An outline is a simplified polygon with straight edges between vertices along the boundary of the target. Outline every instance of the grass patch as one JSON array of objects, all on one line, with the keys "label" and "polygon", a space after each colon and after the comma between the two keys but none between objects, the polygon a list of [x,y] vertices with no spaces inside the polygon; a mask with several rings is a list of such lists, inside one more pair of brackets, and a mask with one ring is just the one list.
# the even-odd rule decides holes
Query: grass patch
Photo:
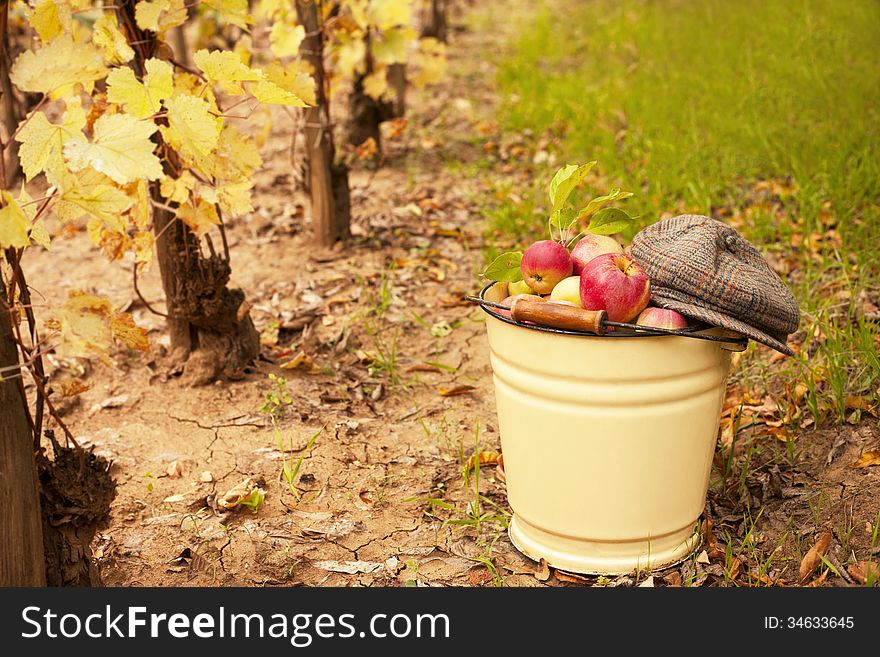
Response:
[{"label": "grass patch", "polygon": [[530,135],[559,158],[543,166],[527,153],[522,166],[533,168],[535,189],[510,192],[500,181],[493,204],[485,211],[493,241],[523,244],[543,234],[548,209],[544,185],[560,163],[599,160],[598,189],[619,186],[636,194],[626,205],[646,225],[668,214],[695,212],[726,220],[760,248],[795,292],[803,312],[799,357],[773,365],[771,377],[752,349],[740,365],[741,375],[804,400],[814,420],[858,421],[865,402],[874,407],[880,402],[880,335],[874,318],[880,292],[880,156],[880,50],[880,4],[870,0],[842,3],[831,0],[705,0],[701,2],[621,0],[598,0],[588,3],[558,0],[529,15],[511,49],[500,61],[498,79],[502,97],[499,119],[503,132]]}]

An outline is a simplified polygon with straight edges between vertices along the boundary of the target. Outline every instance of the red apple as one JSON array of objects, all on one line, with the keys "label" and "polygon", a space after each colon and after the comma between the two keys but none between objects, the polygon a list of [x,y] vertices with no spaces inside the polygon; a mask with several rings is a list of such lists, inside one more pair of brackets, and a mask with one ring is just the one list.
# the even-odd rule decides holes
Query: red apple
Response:
[{"label": "red apple", "polygon": [[587,263],[594,258],[605,253],[623,253],[624,251],[618,242],[611,237],[589,233],[580,240],[577,243],[572,250],[571,255],[573,262],[573,275],[579,275]]},{"label": "red apple", "polygon": [[688,322],[681,314],[673,310],[655,307],[647,307],[638,316],[636,323],[643,326],[674,329],[688,328]]},{"label": "red apple", "polygon": [[[543,297],[537,296],[533,294],[515,294],[507,297],[500,303],[509,307],[510,307],[517,298],[528,298],[534,300],[539,300],[544,301]],[[492,310],[505,317],[511,318],[511,314],[509,310],[505,310],[496,308]]]},{"label": "red apple", "polygon": [[565,247],[560,243],[550,240],[542,240],[532,244],[524,253],[521,260],[521,270],[523,279],[532,290],[542,295],[550,293],[558,282],[571,275],[573,265],[571,256]]},{"label": "red apple", "polygon": [[629,322],[645,309],[650,299],[650,280],[642,268],[628,256],[622,253],[607,253],[592,259],[583,269],[580,276],[580,294],[583,307],[589,310],[606,310],[608,321]]}]

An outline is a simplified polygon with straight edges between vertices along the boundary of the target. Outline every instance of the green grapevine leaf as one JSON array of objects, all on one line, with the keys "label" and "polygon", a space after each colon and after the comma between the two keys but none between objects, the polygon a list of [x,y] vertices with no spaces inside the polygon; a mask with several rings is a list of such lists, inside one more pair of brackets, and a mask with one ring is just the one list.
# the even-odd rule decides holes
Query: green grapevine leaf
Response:
[{"label": "green grapevine leaf", "polygon": [[510,282],[514,282],[522,280],[520,265],[523,253],[518,252],[509,252],[499,255],[486,269],[483,274],[485,277],[495,281]]}]

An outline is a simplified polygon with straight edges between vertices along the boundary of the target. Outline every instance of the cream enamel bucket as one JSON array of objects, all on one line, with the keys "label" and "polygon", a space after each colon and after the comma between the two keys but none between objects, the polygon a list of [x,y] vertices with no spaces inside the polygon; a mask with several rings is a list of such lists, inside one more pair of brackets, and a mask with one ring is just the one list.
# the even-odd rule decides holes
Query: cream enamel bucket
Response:
[{"label": "cream enamel bucket", "polygon": [[[591,574],[619,574],[657,569],[679,562],[693,553],[700,541],[698,526],[705,502],[732,350],[741,350],[742,346],[678,336],[596,336],[567,334],[508,323],[484,306],[508,499],[514,513],[508,532],[514,546],[528,557],[571,572]],[[483,290],[483,299],[499,302],[507,295],[507,284],[497,283]]]}]

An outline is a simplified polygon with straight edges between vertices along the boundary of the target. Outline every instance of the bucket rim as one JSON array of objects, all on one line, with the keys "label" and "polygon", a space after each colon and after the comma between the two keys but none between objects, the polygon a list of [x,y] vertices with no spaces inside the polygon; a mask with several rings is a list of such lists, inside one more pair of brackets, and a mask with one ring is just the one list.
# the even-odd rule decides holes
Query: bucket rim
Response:
[{"label": "bucket rim", "polygon": [[[497,319],[510,325],[529,330],[533,330],[550,333],[592,338],[646,338],[657,337],[676,338],[701,337],[697,334],[716,327],[708,326],[695,326],[679,330],[684,334],[690,333],[694,336],[684,335],[674,335],[663,332],[646,330],[642,331],[619,331],[607,332],[602,335],[598,335],[591,332],[542,326],[535,324],[523,324],[501,314],[491,307],[480,304],[480,308],[486,313]],[[747,346],[748,341],[730,337],[729,343],[720,340],[718,345],[730,343],[731,347],[721,347],[730,351],[743,351]],[[485,300],[485,294],[490,288],[499,282],[491,281],[482,288],[478,295],[479,299]]]}]

